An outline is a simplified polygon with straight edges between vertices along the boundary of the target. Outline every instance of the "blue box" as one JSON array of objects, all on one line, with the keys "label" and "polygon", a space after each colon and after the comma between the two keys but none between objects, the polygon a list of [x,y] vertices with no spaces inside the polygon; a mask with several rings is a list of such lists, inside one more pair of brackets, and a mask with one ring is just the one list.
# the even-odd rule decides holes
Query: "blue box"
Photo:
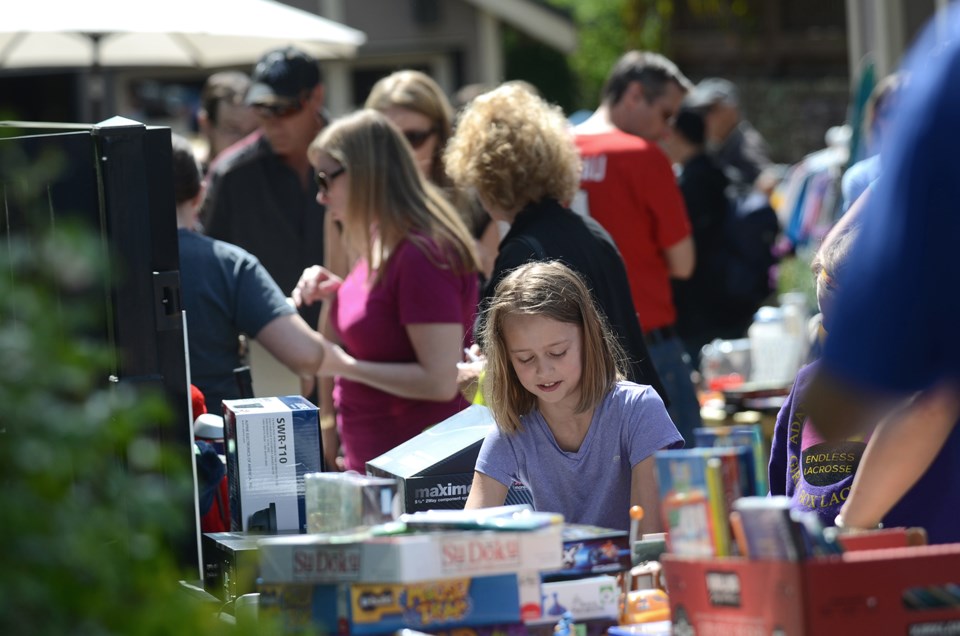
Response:
[{"label": "blue box", "polygon": [[317,406],[300,396],[285,396],[223,401],[226,454],[232,531],[275,533],[279,531],[306,531],[305,491],[304,474],[321,471],[322,456]]},{"label": "blue box", "polygon": [[602,574],[613,574],[627,570],[632,566],[632,558],[629,543],[628,531],[604,528],[585,524],[565,523],[562,531],[563,543],[563,564],[561,569],[542,573],[543,581],[556,581]]},{"label": "blue box", "polygon": [[521,620],[519,583],[517,574],[456,578],[409,584],[373,583],[331,584],[260,584],[259,612],[262,617],[278,620],[283,633],[296,633],[310,626],[327,634],[351,634],[359,636],[392,633],[401,629],[431,630],[517,623]]}]

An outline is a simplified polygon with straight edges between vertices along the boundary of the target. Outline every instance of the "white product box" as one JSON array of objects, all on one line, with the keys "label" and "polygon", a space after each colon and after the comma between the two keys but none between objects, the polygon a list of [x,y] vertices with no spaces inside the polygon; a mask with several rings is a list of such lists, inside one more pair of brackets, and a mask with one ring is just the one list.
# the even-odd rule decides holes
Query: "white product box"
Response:
[{"label": "white product box", "polygon": [[562,526],[558,524],[533,531],[444,531],[385,537],[376,537],[354,542],[337,542],[328,536],[300,535],[266,537],[257,542],[260,559],[260,575],[265,583],[305,582],[322,583],[358,581],[384,583],[407,583],[458,577],[557,569],[562,563]]},{"label": "white product box", "polygon": [[304,532],[306,527],[304,474],[321,471],[321,449],[317,407],[300,396],[254,398],[241,400],[224,400],[223,407],[232,531],[266,532],[291,531]]},{"label": "white product box", "polygon": [[563,581],[546,582],[541,585],[541,591],[543,598],[543,616],[548,617],[555,622],[564,612],[569,611],[575,621],[594,619],[616,619],[619,614],[619,589],[615,576],[601,575],[593,577]]}]

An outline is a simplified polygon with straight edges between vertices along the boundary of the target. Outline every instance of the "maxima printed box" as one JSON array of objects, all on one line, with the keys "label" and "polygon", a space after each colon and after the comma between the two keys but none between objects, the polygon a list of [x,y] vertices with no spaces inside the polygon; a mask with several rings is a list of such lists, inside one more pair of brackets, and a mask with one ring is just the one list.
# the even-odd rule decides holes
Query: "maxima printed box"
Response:
[{"label": "maxima printed box", "polygon": [[[462,509],[470,492],[477,458],[485,436],[496,424],[487,406],[472,405],[376,458],[367,462],[366,471],[370,475],[397,479],[401,511],[405,513],[439,509]],[[508,491],[505,504],[532,503],[530,492],[523,484],[515,483]]]},{"label": "maxima printed box", "polygon": [[306,526],[304,474],[321,471],[321,452],[317,407],[300,396],[254,398],[241,400],[224,400],[223,406],[232,531],[262,532],[293,531],[305,532]]}]

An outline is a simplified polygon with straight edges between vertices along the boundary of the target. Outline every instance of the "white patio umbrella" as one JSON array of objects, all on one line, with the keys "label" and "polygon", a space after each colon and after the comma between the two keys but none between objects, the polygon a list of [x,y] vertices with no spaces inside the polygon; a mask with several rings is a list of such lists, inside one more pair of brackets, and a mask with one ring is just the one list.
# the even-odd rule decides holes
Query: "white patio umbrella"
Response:
[{"label": "white patio umbrella", "polygon": [[351,57],[366,38],[362,32],[307,12],[270,0],[165,0],[147,5],[133,0],[25,0],[7,5],[0,20],[0,68],[46,67],[143,66],[163,66],[211,68],[251,63],[268,49],[289,44],[299,47],[319,59]]},{"label": "white patio umbrella", "polygon": [[319,59],[352,57],[366,38],[362,32],[307,12],[270,0],[163,0],[157,3],[146,4],[133,0],[23,0],[7,4],[0,19],[0,69],[47,68],[89,68],[95,73],[102,67],[186,67],[209,69],[254,63],[266,50],[292,44]]}]

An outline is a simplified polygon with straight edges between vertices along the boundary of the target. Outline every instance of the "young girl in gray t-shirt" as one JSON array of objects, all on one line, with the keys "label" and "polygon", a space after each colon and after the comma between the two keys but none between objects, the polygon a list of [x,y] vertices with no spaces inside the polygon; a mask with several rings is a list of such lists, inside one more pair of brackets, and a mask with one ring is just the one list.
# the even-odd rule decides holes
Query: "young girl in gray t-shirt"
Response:
[{"label": "young girl in gray t-shirt", "polygon": [[503,505],[509,486],[516,480],[530,488],[535,509],[564,514],[565,521],[628,530],[630,506],[639,504],[646,510],[639,530],[654,533],[662,530],[653,455],[656,450],[684,445],[658,394],[651,387],[623,381],[623,352],[593,303],[589,290],[578,275],[558,261],[522,265],[501,281],[483,319],[486,366],[483,393],[498,425],[483,442],[466,508],[478,508]]}]

